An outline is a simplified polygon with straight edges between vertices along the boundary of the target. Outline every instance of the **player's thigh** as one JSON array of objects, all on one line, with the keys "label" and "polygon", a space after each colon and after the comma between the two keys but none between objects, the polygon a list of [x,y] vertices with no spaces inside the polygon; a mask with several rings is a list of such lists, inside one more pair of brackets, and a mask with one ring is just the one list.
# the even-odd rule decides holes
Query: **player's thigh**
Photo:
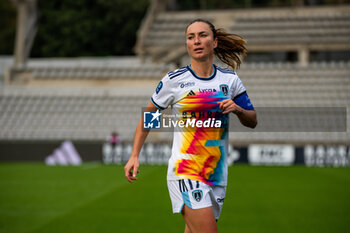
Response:
[{"label": "player's thigh", "polygon": [[192,209],[190,208],[186,205],[183,206],[182,213],[183,217],[187,225],[190,229],[192,233],[217,233],[217,226],[215,218],[212,207],[208,207],[199,209]]}]

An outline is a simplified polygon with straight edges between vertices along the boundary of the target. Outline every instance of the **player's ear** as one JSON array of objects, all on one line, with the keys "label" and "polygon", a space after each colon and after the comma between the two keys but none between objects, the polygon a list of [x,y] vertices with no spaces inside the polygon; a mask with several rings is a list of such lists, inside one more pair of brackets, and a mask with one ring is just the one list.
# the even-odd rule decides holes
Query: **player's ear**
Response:
[{"label": "player's ear", "polygon": [[217,48],[218,42],[217,36],[214,40],[214,47],[213,45],[214,49]]}]

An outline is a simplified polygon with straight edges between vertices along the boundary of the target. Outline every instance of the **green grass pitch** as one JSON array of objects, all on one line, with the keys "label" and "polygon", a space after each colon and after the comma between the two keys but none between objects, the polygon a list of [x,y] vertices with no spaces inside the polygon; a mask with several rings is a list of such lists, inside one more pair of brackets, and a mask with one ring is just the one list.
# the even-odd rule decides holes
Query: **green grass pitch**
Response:
[{"label": "green grass pitch", "polygon": [[[139,180],[131,185],[125,180],[122,166],[109,166],[91,163],[76,167],[50,167],[36,163],[2,163],[0,167],[0,232],[19,233],[71,233],[107,232],[132,233],[183,232],[184,224],[181,215],[172,213],[166,185],[166,166],[140,166]],[[222,214],[218,224],[219,232],[242,233],[314,233],[334,233],[349,232],[350,206],[350,168],[310,168],[301,166],[285,167],[259,167],[238,165],[230,167],[228,189]]]}]

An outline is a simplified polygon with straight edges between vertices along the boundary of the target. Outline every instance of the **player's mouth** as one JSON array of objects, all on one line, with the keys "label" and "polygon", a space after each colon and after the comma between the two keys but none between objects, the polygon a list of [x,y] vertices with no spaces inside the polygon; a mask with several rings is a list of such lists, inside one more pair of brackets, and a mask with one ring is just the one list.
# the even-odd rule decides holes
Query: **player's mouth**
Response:
[{"label": "player's mouth", "polygon": [[194,51],[196,53],[200,53],[205,49],[201,48],[195,48]]}]

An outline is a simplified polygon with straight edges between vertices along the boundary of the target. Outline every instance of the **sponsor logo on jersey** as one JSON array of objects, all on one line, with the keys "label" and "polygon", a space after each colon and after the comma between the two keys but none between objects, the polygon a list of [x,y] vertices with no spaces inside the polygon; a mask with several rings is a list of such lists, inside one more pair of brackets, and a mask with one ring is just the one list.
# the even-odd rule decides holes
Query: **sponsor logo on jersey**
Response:
[{"label": "sponsor logo on jersey", "polygon": [[195,85],[195,82],[185,82],[187,83],[182,83],[180,84],[180,88],[190,87]]},{"label": "sponsor logo on jersey", "polygon": [[160,81],[156,89],[156,94],[158,94],[160,90],[161,90],[163,86],[163,82],[161,81]]},{"label": "sponsor logo on jersey", "polygon": [[228,85],[224,84],[221,84],[220,87],[221,92],[222,91],[225,96],[227,96],[229,88],[228,89]]},{"label": "sponsor logo on jersey", "polygon": [[199,92],[204,93],[208,93],[217,92],[216,89],[209,88],[203,89],[199,88]]},{"label": "sponsor logo on jersey", "polygon": [[192,193],[193,198],[198,202],[200,202],[202,200],[203,194],[202,190],[194,190]]},{"label": "sponsor logo on jersey", "polygon": [[223,203],[225,198],[217,198],[217,202],[219,203]]},{"label": "sponsor logo on jersey", "polygon": [[191,96],[196,94],[195,93],[192,89],[187,95],[187,96]]},{"label": "sponsor logo on jersey", "polygon": [[158,109],[157,111],[144,111],[143,114],[143,128],[146,129],[157,129],[161,128],[161,114]]},{"label": "sponsor logo on jersey", "polygon": [[210,118],[221,119],[225,116],[224,115],[223,113],[218,111],[214,112],[197,112],[183,111],[182,114],[182,118],[184,119],[191,118],[202,118],[206,119]]}]

